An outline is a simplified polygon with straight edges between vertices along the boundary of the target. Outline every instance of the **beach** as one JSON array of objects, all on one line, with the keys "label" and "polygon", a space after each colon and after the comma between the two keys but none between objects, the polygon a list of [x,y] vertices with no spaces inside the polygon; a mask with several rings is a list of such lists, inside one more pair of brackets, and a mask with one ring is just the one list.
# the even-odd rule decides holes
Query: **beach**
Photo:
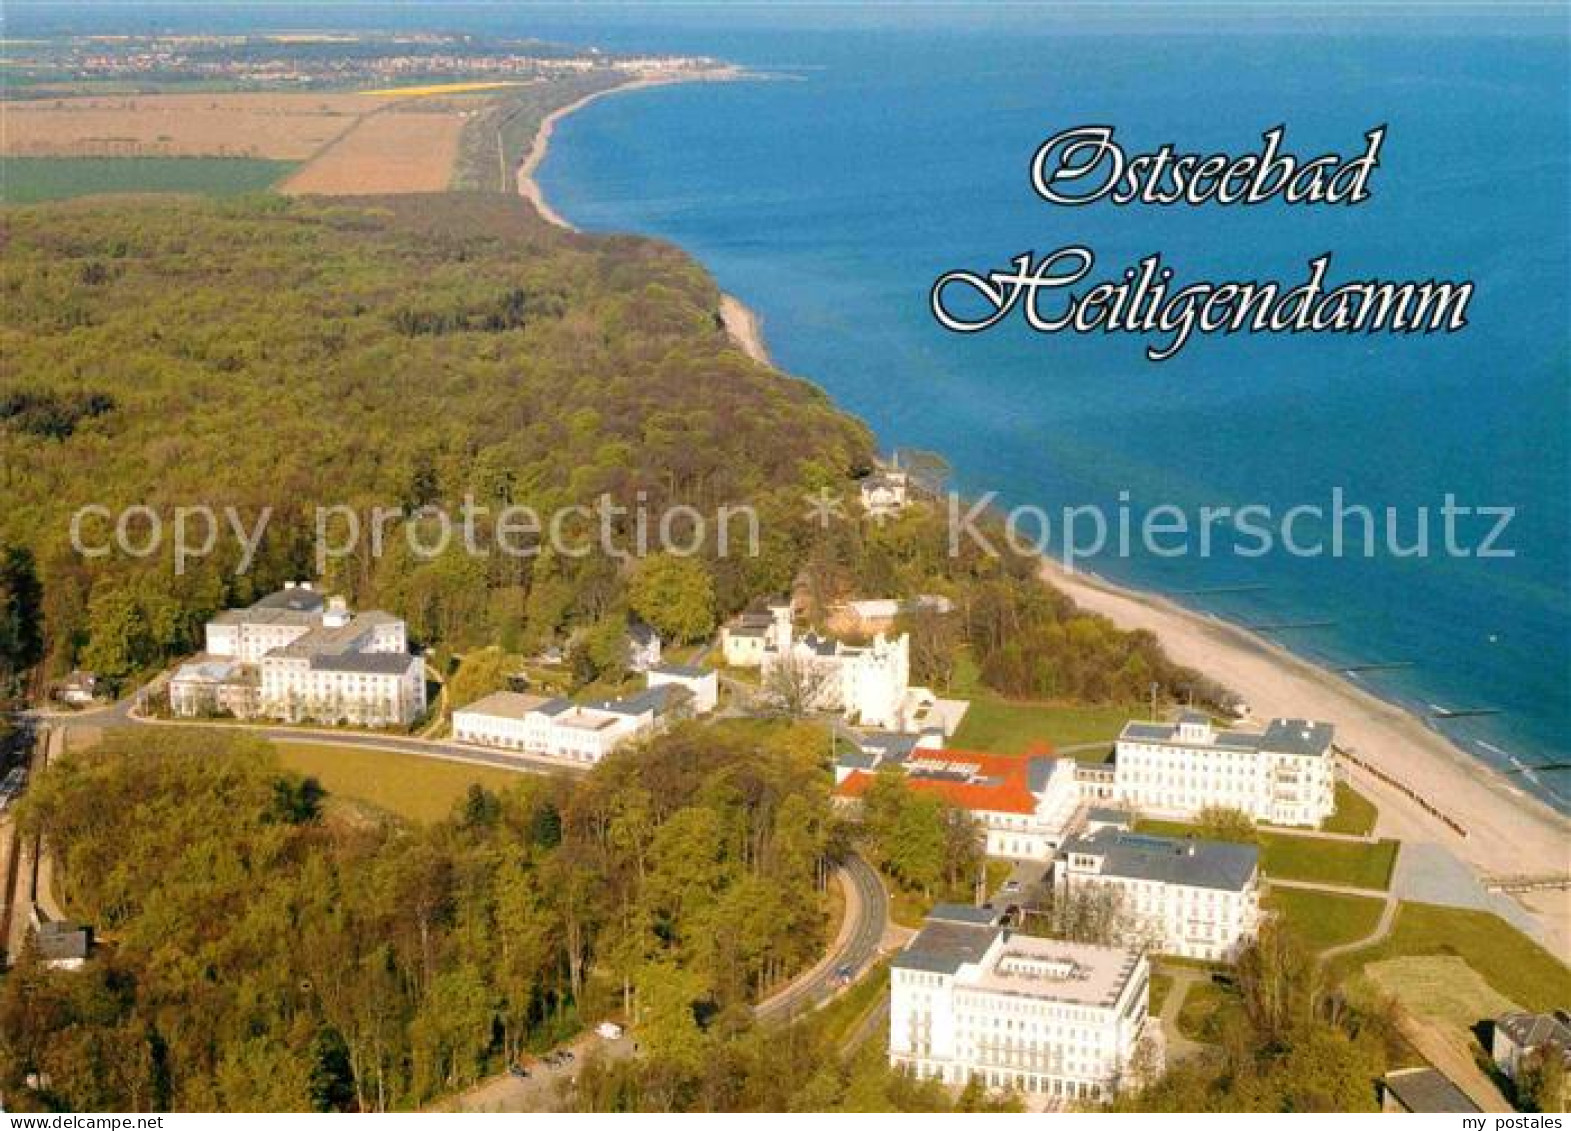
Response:
[{"label": "beach", "polygon": [[[721,67],[694,74],[664,75],[635,79],[588,95],[551,112],[543,118],[527,153],[517,169],[517,192],[526,198],[546,221],[565,230],[576,232],[577,228],[550,205],[539,185],[536,174],[547,155],[556,126],[561,120],[604,96],[682,82],[709,81],[731,81],[743,77],[744,72],[734,67]],[[720,319],[727,332],[748,357],[763,364],[773,364],[765,345],[760,320],[756,313],[732,295],[722,293],[719,308]]]},{"label": "beach", "polygon": [[[1395,787],[1345,758],[1341,760],[1351,782],[1380,807],[1378,833],[1410,843],[1432,843],[1446,848],[1484,877],[1515,875],[1566,875],[1571,872],[1571,820],[1463,752],[1408,712],[1246,630],[1180,606],[1162,597],[1121,588],[1090,574],[1047,561],[1043,577],[1086,610],[1106,616],[1120,628],[1152,631],[1173,659],[1202,672],[1238,694],[1248,704],[1252,724],[1280,716],[1326,720],[1336,725],[1336,747],[1416,792],[1468,833],[1464,837]],[[1563,953],[1571,947],[1571,903],[1563,890],[1519,900],[1538,916]]]},{"label": "beach", "polygon": [[[1571,820],[1472,757],[1405,710],[1251,632],[1154,595],[1121,588],[1084,572],[1070,572],[1048,561],[1043,576],[1088,611],[1105,615],[1121,628],[1152,631],[1175,660],[1199,670],[1237,694],[1250,706],[1249,726],[1280,716],[1324,720],[1335,725],[1342,767],[1353,784],[1380,807],[1379,833],[1412,844],[1434,844],[1453,854],[1482,878],[1512,876],[1565,876],[1571,873]],[[571,228],[544,200],[534,176],[547,150],[555,122],[601,95],[654,84],[635,80],[553,112],[544,122],[519,173],[519,189],[549,221]],[[1560,954],[1571,950],[1571,894],[1555,889],[1517,898],[1535,915]],[[750,357],[769,364],[757,316],[731,295],[723,295],[719,313],[728,332]]]}]

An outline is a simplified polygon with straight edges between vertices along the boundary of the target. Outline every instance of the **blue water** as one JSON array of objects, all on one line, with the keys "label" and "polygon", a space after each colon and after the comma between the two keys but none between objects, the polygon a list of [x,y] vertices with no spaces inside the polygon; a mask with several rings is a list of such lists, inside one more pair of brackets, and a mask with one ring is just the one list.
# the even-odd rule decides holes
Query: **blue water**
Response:
[{"label": "blue water", "polygon": [[[1571,299],[1571,99],[1564,8],[1471,10],[1435,5],[1377,9],[1093,7],[1064,18],[1029,9],[811,7],[786,14],[715,7],[542,9],[437,4],[397,19],[637,49],[712,53],[777,75],[769,81],[666,88],[603,100],[561,124],[541,179],[552,204],[582,228],[652,233],[683,245],[761,316],[774,358],[868,421],[885,445],[942,451],[964,490],[1058,510],[1078,503],[1207,506],[1329,504],[1337,486],[1351,503],[1399,508],[1404,543],[1427,507],[1438,543],[1442,498],[1517,510],[1502,539],[1511,560],[1343,558],[1102,556],[1088,566],[1116,580],[1170,593],[1245,584],[1265,589],[1182,599],[1240,623],[1334,621],[1277,638],[1326,665],[1411,660],[1413,667],[1364,675],[1371,690],[1411,707],[1486,708],[1501,714],[1434,724],[1486,762],[1506,769],[1571,762]],[[1333,252],[1333,278],[1470,279],[1477,285],[1465,333],[1432,337],[1198,337],[1174,361],[1151,365],[1137,336],[1033,335],[1016,320],[985,335],[949,336],[927,314],[929,284],[948,268],[984,270],[1074,242],[1094,249],[1099,281],[1158,251],[1181,279],[1301,280],[1309,257]],[[1371,201],[1357,208],[1054,209],[1034,197],[1026,174],[1031,151],[1054,131],[1086,123],[1111,123],[1131,152],[1173,141],[1180,150],[1249,152],[1265,128],[1285,122],[1293,153],[1358,152],[1371,126],[1390,127]],[[1519,782],[1567,809],[1571,775],[1547,769]],[[364,26],[380,13],[348,8],[336,22]],[[1462,525],[1473,545],[1492,522]]]},{"label": "blue water", "polygon": [[[1212,38],[1024,31],[1020,27],[947,37],[921,30],[758,33],[730,53],[791,80],[663,90],[603,101],[563,124],[541,178],[549,199],[586,229],[653,232],[686,246],[763,317],[771,349],[784,368],[814,379],[875,428],[884,444],[938,449],[954,463],[961,487],[1059,511],[1065,504],[1174,503],[1193,514],[1202,506],[1329,504],[1335,486],[1352,502],[1399,509],[1404,544],[1427,506],[1434,524],[1447,491],[1464,503],[1518,508],[1503,537],[1515,559],[1357,559],[1101,557],[1090,567],[1119,580],[1166,591],[1263,584],[1267,589],[1191,601],[1242,623],[1334,620],[1333,627],[1278,633],[1287,644],[1327,664],[1414,660],[1415,667],[1364,676],[1372,689],[1416,707],[1495,708],[1503,715],[1444,724],[1445,731],[1497,764],[1564,762],[1571,719],[1571,567],[1567,553],[1568,167],[1565,39],[1243,33]],[[1478,285],[1468,332],[1438,338],[1202,338],[1160,367],[1143,360],[1141,339],[1124,336],[1034,336],[1019,323],[968,338],[946,335],[927,314],[927,287],[944,269],[1000,267],[1014,253],[1087,244],[1106,278],[1155,250],[1185,278],[1300,279],[1307,259],[1331,249],[1338,278],[1470,278]],[[1031,194],[1026,162],[1040,140],[1072,124],[1111,122],[1132,149],[1172,141],[1197,149],[1245,151],[1279,120],[1297,152],[1359,151],[1364,130],[1388,122],[1388,145],[1368,204],[1354,209],[1052,209]],[[1538,788],[1571,790],[1563,774],[1543,774]],[[1462,524],[1473,545],[1493,522]]]}]

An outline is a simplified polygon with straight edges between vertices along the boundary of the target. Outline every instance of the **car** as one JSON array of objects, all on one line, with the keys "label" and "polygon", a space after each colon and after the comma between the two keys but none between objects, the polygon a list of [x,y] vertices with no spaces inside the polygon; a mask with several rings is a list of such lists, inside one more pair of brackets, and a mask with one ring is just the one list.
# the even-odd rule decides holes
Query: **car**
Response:
[{"label": "car", "polygon": [[605,1021],[598,1025],[596,1031],[601,1038],[608,1041],[614,1041],[620,1039],[623,1034],[622,1026],[610,1021]]},{"label": "car", "polygon": [[1012,893],[1020,891],[1021,885],[1019,881],[1011,879],[1003,883],[1002,891],[1006,893]]},{"label": "car", "polygon": [[518,1079],[528,1079],[530,1074],[527,1068],[515,1063],[509,1066],[508,1071],[509,1075]]}]

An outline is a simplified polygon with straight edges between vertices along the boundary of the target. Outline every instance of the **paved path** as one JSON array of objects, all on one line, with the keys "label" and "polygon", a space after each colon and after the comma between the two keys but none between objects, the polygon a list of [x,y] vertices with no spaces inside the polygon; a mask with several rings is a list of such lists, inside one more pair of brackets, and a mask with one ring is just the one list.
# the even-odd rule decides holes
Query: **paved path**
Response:
[{"label": "paved path", "polygon": [[1161,970],[1172,978],[1172,984],[1164,1001],[1159,1017],[1166,1046],[1167,1062],[1171,1064],[1200,1055],[1208,1047],[1185,1036],[1178,1028],[1178,1018],[1185,999],[1193,985],[1208,979],[1209,975],[1206,971],[1187,966],[1165,965]]}]

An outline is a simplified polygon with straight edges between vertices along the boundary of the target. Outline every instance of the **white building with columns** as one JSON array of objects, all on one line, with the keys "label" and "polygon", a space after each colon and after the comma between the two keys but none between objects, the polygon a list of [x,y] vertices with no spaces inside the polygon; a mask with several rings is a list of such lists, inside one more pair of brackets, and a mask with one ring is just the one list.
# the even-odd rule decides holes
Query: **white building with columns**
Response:
[{"label": "white building with columns", "polygon": [[1256,821],[1292,826],[1316,827],[1334,812],[1334,775],[1333,728],[1329,723],[1280,718],[1272,720],[1263,732],[1219,729],[1201,712],[1186,711],[1174,723],[1127,722],[1116,742],[1111,803],[1156,815],[1188,820],[1209,806],[1239,809]]},{"label": "white building with columns", "polygon": [[[939,904],[928,917],[923,928],[892,963],[888,1046],[891,1066],[956,1087],[976,1078],[988,1087],[1076,1102],[1104,1101],[1131,1082],[1137,1051],[1148,1031],[1149,964],[1143,955],[1128,949],[1073,943],[1012,933],[987,909]],[[1152,1039],[1149,1067],[1156,1070],[1160,1043]]]}]

